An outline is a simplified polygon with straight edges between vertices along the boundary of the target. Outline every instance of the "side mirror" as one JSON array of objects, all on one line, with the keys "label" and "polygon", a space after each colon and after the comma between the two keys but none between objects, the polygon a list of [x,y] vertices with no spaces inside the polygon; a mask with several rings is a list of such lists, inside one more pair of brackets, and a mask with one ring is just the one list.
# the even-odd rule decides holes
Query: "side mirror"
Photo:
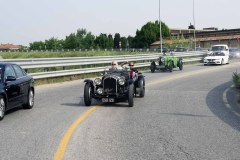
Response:
[{"label": "side mirror", "polygon": [[7,76],[6,79],[6,81],[15,81],[16,79],[16,77],[14,76]]}]

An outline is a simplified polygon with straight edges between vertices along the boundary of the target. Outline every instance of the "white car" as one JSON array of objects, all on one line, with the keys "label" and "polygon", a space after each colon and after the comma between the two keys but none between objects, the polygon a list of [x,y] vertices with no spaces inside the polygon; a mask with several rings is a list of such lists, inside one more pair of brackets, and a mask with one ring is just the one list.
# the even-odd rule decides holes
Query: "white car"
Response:
[{"label": "white car", "polygon": [[229,62],[229,55],[227,55],[223,52],[219,51],[214,51],[216,52],[213,52],[206,57],[204,59],[204,65],[213,64],[228,64]]}]

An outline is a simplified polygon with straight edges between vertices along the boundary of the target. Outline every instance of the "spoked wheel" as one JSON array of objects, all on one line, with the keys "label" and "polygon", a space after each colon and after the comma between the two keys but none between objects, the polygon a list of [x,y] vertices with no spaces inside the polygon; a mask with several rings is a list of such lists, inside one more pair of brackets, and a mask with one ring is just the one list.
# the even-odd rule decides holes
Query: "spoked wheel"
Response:
[{"label": "spoked wheel", "polygon": [[86,106],[90,106],[91,104],[92,97],[91,94],[91,85],[88,83],[86,83],[84,89],[84,101]]},{"label": "spoked wheel", "polygon": [[133,107],[134,103],[133,99],[134,95],[134,86],[132,83],[129,87],[128,97],[128,101],[129,107]]},{"label": "spoked wheel", "polygon": [[5,110],[6,108],[4,99],[1,95],[0,98],[0,120],[2,120],[4,118],[5,114]]},{"label": "spoked wheel", "polygon": [[152,73],[154,73],[156,69],[156,65],[155,62],[152,62],[150,66],[150,69]]},{"label": "spoked wheel", "polygon": [[27,103],[22,106],[24,107],[22,108],[29,109],[33,108],[34,104],[34,93],[32,89],[30,89],[28,93],[27,102]]},{"label": "spoked wheel", "polygon": [[181,59],[179,62],[179,69],[182,70],[183,70],[183,63]]},{"label": "spoked wheel", "polygon": [[173,63],[174,62],[170,61],[169,66],[169,71],[172,72],[173,70]]}]

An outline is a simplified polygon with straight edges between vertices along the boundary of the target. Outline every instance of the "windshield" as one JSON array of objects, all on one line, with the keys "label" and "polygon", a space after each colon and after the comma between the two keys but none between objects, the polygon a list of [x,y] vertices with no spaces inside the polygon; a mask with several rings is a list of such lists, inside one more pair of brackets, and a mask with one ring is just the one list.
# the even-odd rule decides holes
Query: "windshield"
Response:
[{"label": "windshield", "polygon": [[224,46],[213,46],[212,49],[212,51],[222,51],[226,50]]},{"label": "windshield", "polygon": [[226,55],[222,52],[213,52],[213,53],[209,55],[211,56],[224,56]]}]

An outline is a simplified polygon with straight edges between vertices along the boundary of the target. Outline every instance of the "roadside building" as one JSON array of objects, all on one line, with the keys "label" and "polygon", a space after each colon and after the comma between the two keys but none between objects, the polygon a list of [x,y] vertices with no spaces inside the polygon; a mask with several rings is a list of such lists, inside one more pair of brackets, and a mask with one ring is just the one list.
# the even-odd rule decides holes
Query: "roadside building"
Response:
[{"label": "roadside building", "polygon": [[0,44],[0,51],[11,51],[18,50],[22,48],[22,46],[20,45],[6,44]]},{"label": "roadside building", "polygon": [[[230,29],[218,30],[218,29],[214,27],[209,27],[211,28],[205,28],[201,30],[195,30],[196,41],[197,47],[207,48],[213,45],[220,44],[226,44],[230,47],[236,47],[240,48],[240,29]],[[190,43],[188,44],[193,43],[194,37],[194,29],[170,29],[170,31],[171,37],[178,36],[182,36]],[[160,44],[160,41],[153,42],[155,43],[150,44],[150,48],[158,48]],[[163,44],[164,42],[174,43],[169,40],[171,38],[166,38],[168,39],[164,39]]]}]

